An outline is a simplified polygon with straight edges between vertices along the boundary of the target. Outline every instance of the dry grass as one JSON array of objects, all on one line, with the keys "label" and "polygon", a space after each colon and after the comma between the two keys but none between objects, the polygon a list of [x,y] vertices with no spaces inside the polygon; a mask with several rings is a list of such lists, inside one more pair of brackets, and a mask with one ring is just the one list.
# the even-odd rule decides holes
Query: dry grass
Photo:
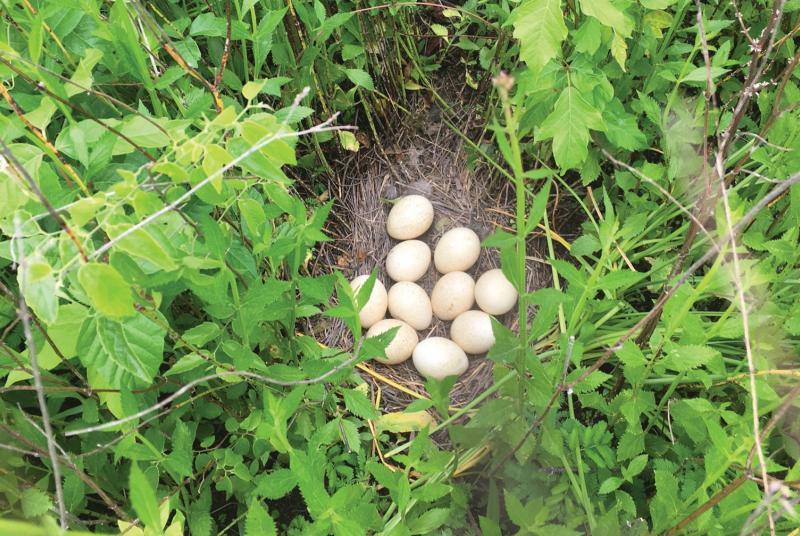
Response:
[{"label": "dry grass", "polygon": [[[385,274],[384,265],[387,253],[397,242],[385,232],[385,220],[394,199],[409,194],[423,194],[433,202],[435,217],[432,228],[420,238],[433,248],[442,234],[453,227],[464,226],[471,228],[483,239],[499,227],[511,230],[514,199],[513,187],[502,177],[498,177],[488,165],[477,163],[472,170],[468,168],[468,153],[461,138],[442,121],[438,110],[421,104],[419,109],[385,136],[381,147],[374,145],[338,162],[336,181],[330,185],[331,195],[337,200],[327,232],[335,239],[321,246],[314,270],[320,273],[339,268],[350,279],[378,267],[379,277],[388,288],[392,283]],[[463,405],[485,390],[492,380],[490,363],[484,355],[470,356],[470,367],[451,391],[451,405]],[[380,374],[425,397],[424,380],[409,361],[392,367],[373,361],[367,365]],[[320,341],[330,346],[347,347],[352,344],[351,336],[341,321],[334,319],[323,319],[309,326]],[[364,373],[365,380],[373,384],[380,382],[382,410],[387,412],[403,410],[415,397]],[[528,290],[551,286],[550,266],[531,259],[528,271]],[[476,279],[485,271],[499,266],[499,254],[492,249],[483,249],[477,263],[469,272]],[[449,323],[435,318],[429,329],[419,333],[421,339],[430,336],[449,336]],[[544,240],[531,238],[529,257],[541,259],[546,257]],[[429,294],[439,276],[432,265],[419,283]],[[517,316],[515,310],[499,319],[512,329],[516,329]],[[463,123],[470,119],[465,113]]]}]

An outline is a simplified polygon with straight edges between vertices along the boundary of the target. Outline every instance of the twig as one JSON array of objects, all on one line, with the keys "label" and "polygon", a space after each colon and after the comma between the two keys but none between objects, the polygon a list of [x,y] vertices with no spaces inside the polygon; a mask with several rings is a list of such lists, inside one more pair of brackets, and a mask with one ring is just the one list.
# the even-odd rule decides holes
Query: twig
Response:
[{"label": "twig", "polygon": [[[18,260],[20,269],[21,287],[19,303],[19,317],[22,323],[27,346],[29,359],[39,406],[44,427],[44,434],[47,440],[48,452],[53,470],[53,474],[60,525],[63,530],[67,529],[67,516],[61,478],[61,474],[55,438],[50,420],[49,412],[44,393],[40,370],[38,365],[37,352],[31,329],[30,316],[23,290],[27,284],[27,262],[22,241],[19,216],[14,216],[15,232],[18,242]],[[3,149],[7,151],[7,147],[3,142]]]},{"label": "twig", "polygon": [[75,436],[108,429],[135,420],[166,406],[201,383],[230,376],[238,376],[258,380],[268,384],[290,387],[290,386],[307,385],[318,383],[346,368],[358,360],[363,340],[361,338],[352,356],[330,370],[316,377],[307,379],[289,381],[279,380],[255,373],[244,371],[226,371],[205,376],[194,380],[185,385],[171,395],[151,406],[134,414],[116,420],[93,426],[65,432],[65,436]]},{"label": "twig", "polygon": [[677,534],[707,511],[715,506],[734,491],[739,488],[742,484],[748,480],[747,475],[741,475],[732,481],[702,505],[677,524],[665,532],[663,536],[672,536]]},{"label": "twig", "polygon": [[225,9],[226,13],[226,37],[223,50],[219,69],[216,75],[213,85],[214,90],[217,92],[228,60],[231,41],[232,20],[231,19],[231,0],[227,0]]}]

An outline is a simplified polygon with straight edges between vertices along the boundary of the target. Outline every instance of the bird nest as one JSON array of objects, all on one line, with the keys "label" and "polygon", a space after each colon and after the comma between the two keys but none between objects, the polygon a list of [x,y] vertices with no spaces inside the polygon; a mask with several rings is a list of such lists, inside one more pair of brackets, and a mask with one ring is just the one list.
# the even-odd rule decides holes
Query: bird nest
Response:
[{"label": "bird nest", "polygon": [[[382,146],[374,145],[336,163],[338,180],[328,186],[336,202],[327,232],[333,239],[320,247],[315,271],[322,272],[338,269],[349,279],[377,268],[378,276],[388,288],[392,284],[385,272],[386,253],[399,242],[389,237],[386,231],[386,219],[393,200],[404,195],[419,194],[431,200],[435,213],[433,226],[420,238],[433,249],[441,235],[451,228],[463,226],[474,230],[482,240],[499,227],[512,232],[514,191],[508,180],[495,174],[489,166],[471,157],[460,135],[448,127],[436,109],[425,109],[411,117],[386,135]],[[423,378],[417,373],[410,359],[402,364],[390,366],[372,360],[359,369],[365,380],[381,393],[381,409],[385,412],[401,411],[416,398],[427,397]],[[451,390],[451,406],[462,406],[490,387],[492,380],[492,363],[483,355],[471,355],[468,368]],[[527,278],[528,291],[551,285],[550,268],[541,261],[545,241],[532,237]],[[352,336],[340,320],[325,318],[310,326],[318,340],[332,347],[352,346]],[[490,248],[482,248],[480,258],[469,271],[475,280],[485,271],[499,267],[499,252]],[[450,323],[435,318],[427,330],[418,332],[420,340],[430,336],[449,336]],[[429,294],[439,276],[432,264],[419,283]],[[497,319],[514,331],[517,326],[517,311],[513,310]]]}]

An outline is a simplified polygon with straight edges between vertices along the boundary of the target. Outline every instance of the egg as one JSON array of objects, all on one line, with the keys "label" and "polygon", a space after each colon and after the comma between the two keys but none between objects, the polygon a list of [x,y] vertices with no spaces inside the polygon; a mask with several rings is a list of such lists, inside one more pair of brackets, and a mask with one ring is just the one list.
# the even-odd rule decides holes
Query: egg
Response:
[{"label": "egg", "polygon": [[500,269],[493,269],[482,274],[476,283],[474,291],[475,295],[475,300],[480,308],[487,313],[494,315],[499,315],[504,314],[512,309],[517,301],[518,293],[511,283],[504,275]]},{"label": "egg", "polygon": [[495,339],[492,327],[491,318],[486,312],[475,310],[469,310],[462,313],[455,318],[451,324],[450,331],[450,337],[457,345],[467,353],[472,354],[481,354],[486,352],[495,344]]},{"label": "egg", "polygon": [[432,224],[434,216],[433,206],[427,198],[419,195],[409,195],[399,199],[391,209],[387,218],[387,231],[390,236],[398,240],[406,240],[415,238],[426,232]]},{"label": "egg", "polygon": [[[369,328],[380,320],[384,318],[387,310],[388,298],[385,287],[380,280],[376,279],[369,298],[367,302],[359,313],[360,322],[362,327]],[[359,275],[351,281],[351,287],[356,294],[369,277],[369,275]]]},{"label": "egg", "polygon": [[471,276],[464,272],[457,271],[445,274],[438,280],[433,289],[431,297],[432,310],[436,317],[442,320],[451,320],[472,307],[474,300],[475,283]]},{"label": "egg", "polygon": [[459,376],[468,369],[468,359],[465,353],[459,346],[449,339],[442,337],[430,337],[420,342],[414,349],[412,358],[414,366],[420,374],[426,377],[440,380],[452,375]]},{"label": "egg", "polygon": [[480,255],[480,239],[474,231],[465,227],[458,227],[445,232],[437,243],[434,253],[434,265],[440,273],[448,273],[456,271],[465,271],[474,265]]},{"label": "egg", "polygon": [[388,301],[389,311],[392,317],[405,321],[408,325],[417,330],[424,330],[430,326],[432,318],[432,311],[430,299],[424,289],[415,283],[405,281],[394,284],[390,289],[388,295]]},{"label": "egg", "polygon": [[431,261],[431,252],[429,246],[425,243],[419,240],[406,240],[395,245],[389,252],[386,259],[386,270],[390,278],[396,281],[416,281],[422,277],[427,271]]},{"label": "egg", "polygon": [[394,319],[384,319],[373,325],[367,332],[366,337],[373,337],[381,334],[395,327],[399,328],[394,337],[385,349],[386,359],[378,358],[379,362],[392,365],[401,363],[407,360],[411,355],[419,340],[416,331],[406,323],[400,320]]}]

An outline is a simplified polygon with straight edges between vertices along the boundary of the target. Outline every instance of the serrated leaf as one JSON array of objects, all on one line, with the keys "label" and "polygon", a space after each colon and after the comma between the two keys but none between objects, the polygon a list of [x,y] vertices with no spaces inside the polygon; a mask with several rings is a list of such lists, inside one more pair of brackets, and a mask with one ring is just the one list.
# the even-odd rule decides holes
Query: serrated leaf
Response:
[{"label": "serrated leaf", "polygon": [[303,497],[306,503],[307,509],[313,518],[317,518],[328,508],[330,501],[330,497],[326,491],[324,485],[324,477],[320,465],[317,451],[313,451],[307,454],[301,451],[292,451],[290,461],[291,470],[297,479],[298,486]]},{"label": "serrated leaf", "polygon": [[275,500],[285,496],[297,485],[297,480],[289,469],[278,469],[266,474],[262,473],[256,479],[257,485],[254,493],[259,496],[264,497],[271,500]]},{"label": "serrated leaf", "polygon": [[567,35],[568,30],[565,24],[560,0],[526,0],[512,11],[510,20],[514,28],[513,36],[520,41],[520,58],[527,63],[532,70],[538,71],[554,58],[560,54],[561,44]]},{"label": "serrated leaf", "polygon": [[374,90],[374,84],[371,76],[365,71],[361,69],[346,69],[345,72],[350,81],[356,85],[362,87],[371,91]]},{"label": "serrated leaf", "polygon": [[162,528],[159,510],[159,505],[155,490],[151,486],[148,480],[135,462],[131,464],[129,483],[129,490],[131,503],[138,516],[146,527],[157,532]]},{"label": "serrated leaf", "polygon": [[[150,262],[165,271],[171,271],[177,269],[177,265],[163,245],[159,243],[149,231],[145,228],[140,228],[125,236],[116,242],[116,248],[134,257]],[[133,228],[131,224],[119,224],[117,225],[109,225],[104,227],[110,238],[114,239]]]},{"label": "serrated leaf", "polygon": [[448,521],[451,512],[449,508],[434,508],[424,512],[419,517],[406,520],[407,527],[412,534],[419,535],[427,535],[434,531]]},{"label": "serrated leaf", "polygon": [[245,520],[245,536],[275,536],[277,532],[276,526],[274,521],[264,507],[259,503],[255,501],[250,504]]},{"label": "serrated leaf", "polygon": [[630,462],[628,466],[623,472],[626,479],[630,481],[631,480],[642,472],[646,466],[649,458],[647,454],[643,454],[636,457]]},{"label": "serrated leaf", "polygon": [[377,419],[380,414],[366,396],[362,393],[353,389],[345,389],[343,392],[343,396],[346,408],[355,415],[364,419]]},{"label": "serrated leaf", "polygon": [[664,365],[673,370],[680,372],[685,372],[697,368],[706,364],[719,355],[718,351],[707,346],[695,345],[676,346],[669,352],[664,360]]},{"label": "serrated leaf", "polygon": [[48,512],[53,505],[49,496],[44,492],[36,488],[31,487],[24,490],[21,496],[21,506],[23,515],[27,518],[33,518],[41,516]]},{"label": "serrated leaf", "polygon": [[129,317],[135,315],[134,303],[130,284],[125,281],[116,269],[109,265],[91,262],[85,264],[79,269],[78,278],[91,303],[98,312],[112,318],[118,318]]},{"label": "serrated leaf", "polygon": [[94,315],[87,318],[81,327],[77,345],[79,358],[86,368],[91,367],[110,383],[107,387],[118,388],[124,386],[129,386],[136,383],[149,385],[162,364],[165,330],[153,321],[141,315],[122,321],[117,321]]},{"label": "serrated leaf", "polygon": [[569,86],[563,90],[556,103],[553,112],[543,121],[537,137],[540,140],[553,139],[553,152],[557,164],[563,169],[577,168],[583,163],[588,154],[589,130],[605,130],[600,114],[581,94],[575,86]]}]

